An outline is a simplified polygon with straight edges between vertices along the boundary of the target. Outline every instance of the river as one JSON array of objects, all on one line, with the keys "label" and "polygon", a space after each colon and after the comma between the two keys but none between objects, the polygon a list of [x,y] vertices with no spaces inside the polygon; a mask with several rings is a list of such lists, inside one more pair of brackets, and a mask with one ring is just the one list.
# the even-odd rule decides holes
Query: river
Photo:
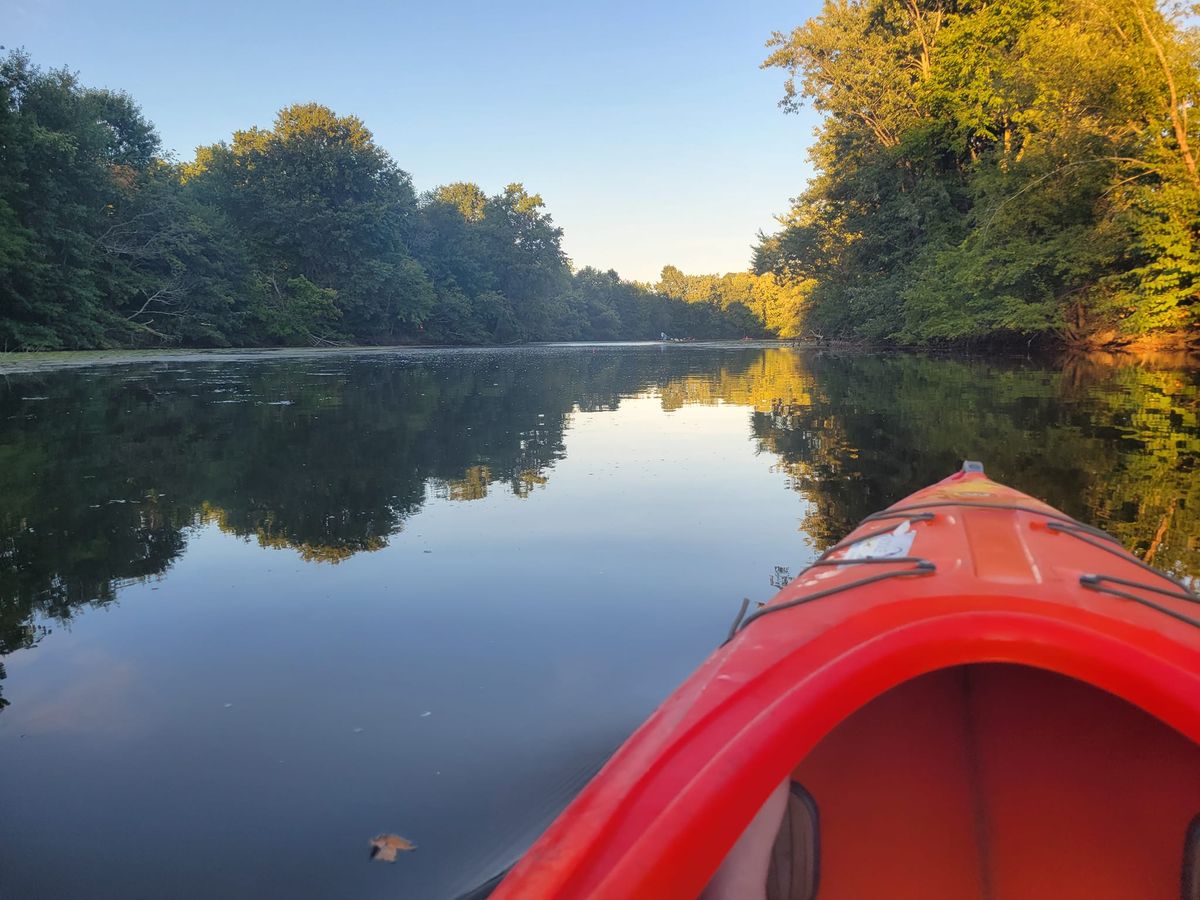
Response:
[{"label": "river", "polygon": [[[0,894],[5,898],[442,898],[468,891],[508,865],[662,698],[720,642],[743,597],[762,601],[865,515],[954,470],[963,458],[982,459],[991,475],[1116,535],[1133,551],[1183,579],[1200,575],[1200,371],[1193,368],[816,351],[752,345],[549,345],[514,349],[11,357],[0,363]],[[418,845],[391,864],[368,860],[369,838],[395,832]]]}]

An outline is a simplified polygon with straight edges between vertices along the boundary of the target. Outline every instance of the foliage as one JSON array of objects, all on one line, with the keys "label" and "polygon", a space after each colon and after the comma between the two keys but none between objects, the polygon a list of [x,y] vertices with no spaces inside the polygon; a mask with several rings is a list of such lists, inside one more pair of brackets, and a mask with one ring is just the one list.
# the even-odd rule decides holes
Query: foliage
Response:
[{"label": "foliage", "polygon": [[158,139],[127,95],[82,88],[66,69],[41,73],[21,52],[12,52],[0,62],[0,242],[0,345],[10,348],[51,348],[107,345],[110,330],[122,324],[110,301],[112,288],[121,293],[131,268],[107,257],[104,240],[128,224],[127,201],[155,161]]},{"label": "foliage", "polygon": [[771,272],[756,274],[751,272],[729,273],[722,275],[686,275],[674,266],[665,266],[656,289],[667,297],[708,308],[703,314],[726,322],[727,336],[765,336],[771,334],[787,338],[800,336],[802,310],[811,285],[803,280],[780,277]]},{"label": "foliage", "polygon": [[0,60],[0,351],[159,345],[201,346],[418,342],[472,344],[581,339],[657,339],[661,333],[690,337],[793,336],[800,294],[776,288],[774,276],[731,275],[705,297],[674,297],[589,269],[574,273],[542,197],[515,183],[492,197],[473,182],[453,182],[417,198],[409,175],[378,145],[362,120],[310,103],[283,108],[270,129],[249,128],[197,151],[194,160],[179,165],[164,159],[157,135],[127,95],[84,87],[68,70],[42,71],[16,51]]},{"label": "foliage", "polygon": [[809,101],[825,118],[811,155],[817,174],[773,235],[759,236],[754,270],[813,279],[805,326],[817,334],[920,343],[1021,337],[1085,342],[1124,341],[1153,332],[1200,333],[1200,182],[1196,158],[1200,129],[1193,111],[1200,98],[1198,32],[1178,8],[1136,0],[828,0],[821,14],[788,34],[775,33],[765,65],[786,70],[784,109]]},{"label": "foliage", "polygon": [[[406,238],[416,226],[416,200],[408,175],[399,169],[356,116],[339,117],[326,107],[311,104],[290,106],[279,113],[271,131],[252,129],[235,133],[231,143],[202,148],[188,174],[187,188],[197,199],[222,209],[242,236],[254,262],[256,285],[285,283],[292,287],[307,282],[336,306],[336,315],[301,313],[308,323],[266,333],[277,338],[283,333],[308,336],[309,325],[336,318],[349,335],[371,337],[380,341],[396,341],[425,318],[433,301],[433,291],[424,272],[408,251]],[[292,303],[307,311],[318,295],[308,290]],[[344,336],[330,329],[319,336],[327,339]]]},{"label": "foliage", "polygon": [[331,333],[342,314],[335,301],[337,294],[333,289],[319,287],[303,275],[290,278],[281,286],[275,277],[259,275],[251,287],[250,315],[261,333],[269,340],[289,344],[315,343],[319,341],[318,335]]}]

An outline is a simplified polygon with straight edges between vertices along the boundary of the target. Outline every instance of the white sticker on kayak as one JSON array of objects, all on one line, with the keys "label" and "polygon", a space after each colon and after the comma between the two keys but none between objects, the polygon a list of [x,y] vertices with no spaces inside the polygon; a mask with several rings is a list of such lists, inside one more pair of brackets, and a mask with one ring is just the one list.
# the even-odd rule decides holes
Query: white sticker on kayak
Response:
[{"label": "white sticker on kayak", "polygon": [[870,558],[892,558],[908,556],[915,538],[915,532],[908,521],[904,521],[893,530],[868,538],[849,547],[841,558],[847,560]]}]

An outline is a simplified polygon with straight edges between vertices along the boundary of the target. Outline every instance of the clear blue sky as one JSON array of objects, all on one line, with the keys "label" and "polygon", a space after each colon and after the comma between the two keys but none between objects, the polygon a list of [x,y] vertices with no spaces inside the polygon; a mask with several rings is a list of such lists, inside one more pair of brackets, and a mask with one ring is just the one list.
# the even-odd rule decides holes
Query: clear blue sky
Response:
[{"label": "clear blue sky", "polygon": [[81,0],[0,0],[1,43],[26,48],[41,66],[70,65],[87,84],[128,90],[180,159],[190,159],[195,148],[252,125],[269,126],[277,109],[290,103],[314,101],[360,116],[422,191],[453,180],[473,180],[492,193],[514,180],[543,195],[575,264],[617,269],[625,277],[653,280],[668,262],[692,273],[746,269],[753,240],[802,188],[810,172],[805,155],[817,118],[810,112],[786,116],[778,107],[784,73],[758,69],[770,31],[790,29],[818,10],[816,0],[703,0],[694,3],[644,2],[366,2],[312,3],[299,0],[213,0],[200,4]]}]

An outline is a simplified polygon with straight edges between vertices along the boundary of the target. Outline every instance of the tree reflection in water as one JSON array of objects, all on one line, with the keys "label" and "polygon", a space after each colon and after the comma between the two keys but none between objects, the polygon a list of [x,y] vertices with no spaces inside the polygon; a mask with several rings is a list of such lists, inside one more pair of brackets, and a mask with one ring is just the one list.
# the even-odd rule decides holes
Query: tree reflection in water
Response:
[{"label": "tree reflection in water", "polygon": [[985,459],[989,473],[1119,537],[1130,549],[1181,578],[1200,575],[1200,373],[1183,365],[1149,367],[1104,365],[1078,360],[1056,365],[909,355],[879,355],[700,346],[683,348],[583,348],[320,356],[278,361],[140,365],[9,375],[0,387],[0,654],[35,644],[53,623],[68,620],[79,607],[111,602],[127,582],[161,576],[184,551],[194,531],[209,524],[267,547],[293,548],[308,560],[332,563],[386,546],[431,496],[450,501],[475,501],[498,489],[522,497],[553,488],[553,467],[566,453],[564,436],[573,412],[614,410],[625,397],[655,392],[667,411],[689,404],[733,404],[750,408],[752,436],[807,502],[802,528],[818,549],[835,541],[865,515],[950,472],[963,457]]}]

